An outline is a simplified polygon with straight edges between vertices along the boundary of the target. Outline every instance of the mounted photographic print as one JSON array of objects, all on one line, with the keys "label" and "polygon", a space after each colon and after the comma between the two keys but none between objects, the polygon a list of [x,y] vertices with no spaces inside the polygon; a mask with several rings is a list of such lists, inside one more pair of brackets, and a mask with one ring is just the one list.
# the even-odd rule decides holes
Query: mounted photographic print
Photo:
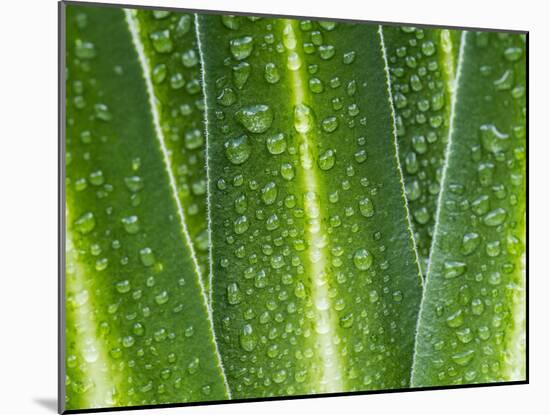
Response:
[{"label": "mounted photographic print", "polygon": [[234,15],[229,13],[62,2],[60,6],[61,154],[60,410],[65,412],[316,396],[526,382],[527,33],[460,29],[297,17]]}]

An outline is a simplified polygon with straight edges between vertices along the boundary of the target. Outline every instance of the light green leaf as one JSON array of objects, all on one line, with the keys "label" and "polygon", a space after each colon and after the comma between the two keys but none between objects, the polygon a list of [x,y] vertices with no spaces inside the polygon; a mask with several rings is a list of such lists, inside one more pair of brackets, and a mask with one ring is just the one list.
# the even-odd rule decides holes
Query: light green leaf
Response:
[{"label": "light green leaf", "polygon": [[199,269],[194,259],[165,144],[166,140],[158,125],[157,107],[150,105],[152,88],[145,62],[135,26],[122,9],[66,6],[67,93],[66,152],[67,261],[66,266],[66,408],[75,409],[227,399],[228,395],[217,352]]},{"label": "light green leaf", "polygon": [[409,383],[415,325],[421,290],[421,280],[407,214],[402,179],[399,171],[389,83],[381,33],[377,26],[282,19],[199,15],[197,28],[203,64],[207,114],[207,156],[210,216],[213,309],[219,346],[234,397],[258,397],[406,387]]},{"label": "light green leaf", "polygon": [[419,320],[412,385],[417,386],[464,384],[525,379],[525,271],[526,135],[526,55],[525,35],[483,32],[464,32],[457,70],[456,94],[453,99],[449,141],[425,290]]},{"label": "light green leaf", "polygon": [[457,54],[459,49],[460,31],[454,30],[407,27],[385,26],[384,33],[390,69],[394,105],[396,113],[397,134],[399,141],[399,152],[405,180],[406,193],[418,251],[421,258],[422,267],[425,272],[432,240],[433,227],[439,192],[441,172],[444,162],[449,123]]}]

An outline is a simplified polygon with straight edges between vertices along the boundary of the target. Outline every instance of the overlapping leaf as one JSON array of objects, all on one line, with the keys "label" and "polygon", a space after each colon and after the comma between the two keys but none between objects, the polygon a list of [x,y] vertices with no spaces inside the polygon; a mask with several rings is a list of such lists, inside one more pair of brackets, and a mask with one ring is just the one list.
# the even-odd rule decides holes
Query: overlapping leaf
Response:
[{"label": "overlapping leaf", "polygon": [[525,297],[524,284],[526,160],[525,37],[501,33],[464,32],[451,120],[451,131],[437,219],[419,325],[414,369],[413,384],[423,386],[474,383],[524,379],[525,353]]},{"label": "overlapping leaf", "polygon": [[386,26],[384,32],[390,70],[400,156],[416,243],[424,274],[426,269],[432,238],[434,221],[440,187],[440,180],[444,159],[450,121],[451,103],[456,69],[456,61],[460,43],[460,31],[455,30]]},{"label": "overlapping leaf", "polygon": [[145,82],[124,12],[119,9],[69,7],[67,11],[67,127],[66,148],[67,256],[66,407],[72,409],[223,399],[228,396],[215,347],[205,299],[184,227],[161,138],[155,128]]}]

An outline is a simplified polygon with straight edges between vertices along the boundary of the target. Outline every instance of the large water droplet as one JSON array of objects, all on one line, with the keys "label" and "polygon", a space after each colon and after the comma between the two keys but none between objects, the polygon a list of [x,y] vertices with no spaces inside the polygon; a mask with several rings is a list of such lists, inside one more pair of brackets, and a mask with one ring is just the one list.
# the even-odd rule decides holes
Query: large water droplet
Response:
[{"label": "large water droplet", "polygon": [[476,250],[480,243],[480,237],[478,233],[473,232],[471,233],[466,233],[463,237],[462,245],[461,249],[461,253],[465,255],[469,255],[476,251]]},{"label": "large water droplet", "polygon": [[500,225],[505,221],[507,214],[506,210],[502,208],[498,208],[489,212],[484,216],[483,221],[485,225],[490,226],[496,226]]},{"label": "large water droplet", "polygon": [[130,234],[135,234],[140,231],[138,230],[140,229],[139,220],[137,216],[133,215],[124,218],[121,220],[123,225],[126,232]]},{"label": "large water droplet", "polygon": [[243,60],[250,56],[252,52],[253,48],[253,38],[250,36],[245,36],[240,38],[234,39],[230,41],[230,50],[234,58],[238,60]]},{"label": "large water droplet", "polygon": [[308,106],[304,104],[298,104],[294,110],[294,127],[296,131],[300,133],[305,134],[312,130],[314,123],[314,117],[312,109]]},{"label": "large water droplet", "polygon": [[155,257],[153,252],[151,248],[147,247],[145,247],[139,251],[140,257],[140,259],[143,265],[149,267],[153,265],[155,261]]},{"label": "large water droplet", "polygon": [[248,324],[245,324],[242,329],[239,338],[239,344],[245,351],[250,352],[254,350],[256,346],[257,342],[256,336],[254,335],[252,326]]},{"label": "large water droplet", "polygon": [[232,282],[227,285],[227,300],[230,305],[235,305],[239,304],[242,300],[242,294],[238,285],[236,282]]},{"label": "large water droplet", "polygon": [[466,270],[466,264],[462,262],[458,261],[445,261],[444,266],[444,277],[448,279],[450,279],[455,278],[464,274]]},{"label": "large water droplet", "polygon": [[332,149],[328,149],[328,150],[321,154],[318,159],[318,164],[320,169],[323,170],[329,170],[334,166],[335,162],[335,153]]},{"label": "large water droplet", "polygon": [[370,198],[366,197],[360,200],[359,199],[359,204],[360,212],[363,216],[368,217],[368,218],[373,216],[374,214],[374,207],[372,202]]},{"label": "large water droplet", "polygon": [[156,52],[161,53],[170,53],[173,49],[173,44],[170,33],[170,30],[166,29],[166,30],[157,31],[150,34],[150,38],[152,42],[154,48]]},{"label": "large water droplet", "polygon": [[278,191],[276,184],[273,182],[269,182],[263,187],[261,191],[261,195],[263,202],[267,205],[273,204],[275,201],[277,197]]},{"label": "large water droplet", "polygon": [[480,126],[480,131],[481,141],[482,145],[485,150],[495,154],[508,150],[510,143],[509,135],[501,132],[493,125],[488,124]]},{"label": "large water droplet", "polygon": [[371,267],[373,262],[373,258],[371,254],[368,250],[363,248],[358,250],[354,253],[353,261],[356,268],[363,271],[367,270]]},{"label": "large water droplet", "polygon": [[273,113],[271,109],[268,105],[260,104],[245,107],[236,112],[235,117],[247,130],[253,133],[262,133],[268,130],[273,121]]},{"label": "large water droplet", "polygon": [[224,145],[225,147],[225,152],[226,156],[231,163],[238,165],[244,163],[249,157],[251,152],[251,148],[248,137],[246,135],[242,135],[242,136],[226,141]]},{"label": "large water droplet", "polygon": [[95,228],[96,224],[95,215],[91,212],[87,212],[78,218],[74,223],[76,230],[83,234],[87,234],[91,232]]}]

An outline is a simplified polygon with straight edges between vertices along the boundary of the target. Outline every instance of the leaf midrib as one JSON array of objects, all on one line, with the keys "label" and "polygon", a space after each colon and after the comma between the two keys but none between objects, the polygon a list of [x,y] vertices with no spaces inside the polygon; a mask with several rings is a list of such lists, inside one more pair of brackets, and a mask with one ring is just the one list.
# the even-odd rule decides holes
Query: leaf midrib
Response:
[{"label": "leaf midrib", "polygon": [[[341,375],[343,368],[339,358],[339,353],[333,341],[338,324],[334,315],[330,310],[334,309],[327,285],[323,278],[326,274],[329,255],[328,250],[328,244],[323,244],[323,236],[327,234],[326,223],[328,223],[328,215],[319,202],[319,195],[323,193],[322,179],[313,166],[306,168],[300,164],[300,176],[304,197],[311,196],[310,201],[305,203],[311,203],[310,209],[319,212],[319,217],[306,220],[306,233],[307,237],[306,250],[311,278],[311,289],[317,324],[316,332],[320,345],[320,358],[322,362],[323,371],[322,378],[317,380],[320,387],[328,391],[343,391],[342,379]],[[290,79],[292,108],[294,111],[303,104],[311,108],[312,100],[308,92],[307,82],[304,70],[304,56],[301,50],[296,46],[302,43],[298,36],[297,20],[286,19],[281,21],[283,37],[294,37],[286,43],[287,59],[291,59],[289,54],[296,53],[302,63],[298,69],[293,70],[286,64],[286,70]],[[295,131],[300,138],[300,152],[307,155],[311,155],[311,160],[317,160],[317,148],[316,143],[319,139],[316,134],[316,129],[312,128],[307,132]]]}]

